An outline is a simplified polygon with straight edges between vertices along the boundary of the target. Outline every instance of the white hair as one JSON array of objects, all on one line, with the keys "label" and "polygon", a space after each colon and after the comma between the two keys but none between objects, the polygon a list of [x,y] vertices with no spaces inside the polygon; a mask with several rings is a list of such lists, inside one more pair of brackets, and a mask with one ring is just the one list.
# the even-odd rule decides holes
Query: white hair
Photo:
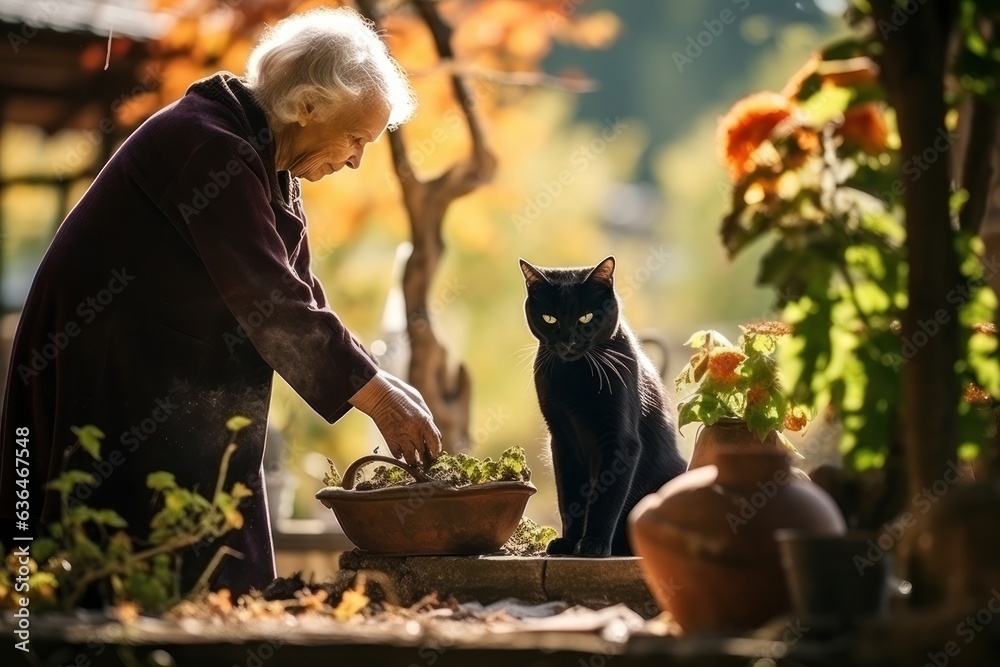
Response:
[{"label": "white hair", "polygon": [[312,116],[322,119],[328,117],[339,104],[373,95],[385,101],[390,107],[388,127],[392,129],[412,118],[416,107],[415,96],[404,71],[389,53],[386,44],[375,31],[374,24],[349,7],[319,8],[285,18],[266,30],[248,58],[244,74],[249,86],[269,117],[291,124],[311,117],[305,110],[310,103],[314,108]]}]

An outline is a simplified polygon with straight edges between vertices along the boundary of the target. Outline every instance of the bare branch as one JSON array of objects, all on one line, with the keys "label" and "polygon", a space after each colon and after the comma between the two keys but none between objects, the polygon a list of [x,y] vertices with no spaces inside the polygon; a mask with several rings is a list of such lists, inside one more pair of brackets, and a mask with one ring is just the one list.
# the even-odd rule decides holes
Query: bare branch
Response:
[{"label": "bare branch", "polygon": [[[466,119],[472,141],[474,161],[468,173],[475,174],[476,184],[490,181],[495,170],[496,162],[486,145],[481,124],[474,110],[475,104],[466,82],[461,76],[452,75],[452,84],[456,99]],[[442,62],[451,62],[455,59],[451,43],[452,29],[441,19],[436,4],[430,0],[414,0],[414,4],[432,34],[439,57]],[[453,199],[468,192],[464,187],[455,191]],[[442,187],[453,181],[446,179],[440,182]],[[467,177],[459,180],[465,184]]]}]

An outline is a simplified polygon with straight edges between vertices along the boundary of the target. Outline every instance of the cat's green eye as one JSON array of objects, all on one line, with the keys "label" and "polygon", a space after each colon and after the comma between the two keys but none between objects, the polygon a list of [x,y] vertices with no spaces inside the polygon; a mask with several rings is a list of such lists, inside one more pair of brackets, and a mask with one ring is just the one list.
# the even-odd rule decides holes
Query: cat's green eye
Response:
[{"label": "cat's green eye", "polygon": [[552,316],[547,314],[543,314],[542,317],[545,322],[549,324],[553,324],[556,322],[556,318]]},{"label": "cat's green eye", "polygon": [[593,313],[587,313],[579,318],[580,322],[585,324],[590,322],[593,318]]}]

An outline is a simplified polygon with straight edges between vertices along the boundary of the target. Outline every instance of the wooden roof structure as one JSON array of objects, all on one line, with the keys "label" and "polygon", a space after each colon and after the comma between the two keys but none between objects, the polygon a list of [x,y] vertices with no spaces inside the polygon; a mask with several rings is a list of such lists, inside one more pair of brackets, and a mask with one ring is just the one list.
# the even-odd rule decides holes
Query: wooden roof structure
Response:
[{"label": "wooden roof structure", "polygon": [[0,121],[34,125],[50,133],[66,128],[95,129],[103,117],[110,116],[110,105],[122,95],[128,95],[142,78],[141,68],[146,52],[145,43],[164,34],[173,22],[171,16],[151,9],[148,0],[5,0],[0,5],[0,31],[9,48],[0,49]]},{"label": "wooden roof structure", "polygon": [[[60,222],[73,205],[70,192],[75,180],[94,177],[110,156],[113,149],[132,129],[118,124],[115,111],[124,102],[160,84],[145,68],[149,41],[164,35],[174,22],[173,16],[152,9],[149,0],[3,0],[0,4],[0,38],[4,43],[0,51],[0,123],[35,126],[49,135],[67,129],[89,132],[98,158],[74,171],[53,166],[38,174],[0,164],[0,197],[11,185],[51,186],[61,193]],[[16,309],[16,305],[3,301],[0,310]],[[0,214],[0,237],[5,237],[4,220]],[[0,282],[5,278],[0,263]]]}]

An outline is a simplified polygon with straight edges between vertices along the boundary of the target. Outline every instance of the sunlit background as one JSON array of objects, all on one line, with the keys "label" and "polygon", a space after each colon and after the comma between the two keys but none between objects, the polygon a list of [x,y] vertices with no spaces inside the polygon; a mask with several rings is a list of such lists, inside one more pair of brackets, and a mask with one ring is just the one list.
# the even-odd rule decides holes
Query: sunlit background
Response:
[{"label": "sunlit background", "polygon": [[[628,322],[650,342],[650,356],[666,366],[667,385],[686,360],[682,344],[693,330],[712,327],[734,335],[739,322],[767,318],[771,294],[753,287],[758,256],[751,252],[730,263],[717,236],[729,182],[716,156],[716,119],[736,100],[755,90],[779,90],[815,47],[843,30],[844,0],[687,0],[680,2],[563,0],[563,10],[594,16],[589,27],[571,39],[549,41],[508,19],[516,2],[499,1],[457,27],[456,46],[460,55],[502,39],[550,75],[530,87],[476,77],[471,84],[499,167],[494,181],[452,205],[445,223],[446,252],[433,294],[431,311],[436,331],[453,359],[467,365],[473,381],[472,436],[476,456],[495,455],[512,444],[526,447],[540,493],[527,506],[530,517],[557,526],[554,487],[544,454],[546,438],[531,379],[531,338],[523,317],[524,288],[517,257],[542,266],[586,265],[614,253]],[[385,138],[367,151],[364,166],[303,187],[316,273],[325,286],[330,305],[390,370],[405,377],[407,355],[399,280],[409,234]],[[36,124],[28,113],[7,113],[0,140],[0,202],[5,353],[34,271],[63,214],[82,195],[105,157],[95,136],[102,115],[80,108],[77,114]],[[314,498],[329,456],[342,467],[378,446],[378,433],[367,418],[355,412],[330,427],[278,378],[270,420],[287,444],[271,450],[271,470],[284,477],[284,491],[271,499],[272,509],[297,518],[328,518]],[[406,134],[412,163],[424,174],[442,169],[467,150],[466,130],[449,97],[447,75],[436,68],[430,49],[401,24],[388,26],[392,49],[411,73],[422,105]],[[175,66],[156,80],[161,98],[128,88],[115,124],[146,116],[161,99],[176,99],[204,70]],[[227,49],[215,67],[241,72],[247,44]],[[0,0],[0,21],[12,22],[31,5],[17,0]],[[81,53],[81,67],[94,77],[104,64],[104,49]],[[594,93],[570,92],[560,81],[579,81],[583,76],[597,84]]]}]

